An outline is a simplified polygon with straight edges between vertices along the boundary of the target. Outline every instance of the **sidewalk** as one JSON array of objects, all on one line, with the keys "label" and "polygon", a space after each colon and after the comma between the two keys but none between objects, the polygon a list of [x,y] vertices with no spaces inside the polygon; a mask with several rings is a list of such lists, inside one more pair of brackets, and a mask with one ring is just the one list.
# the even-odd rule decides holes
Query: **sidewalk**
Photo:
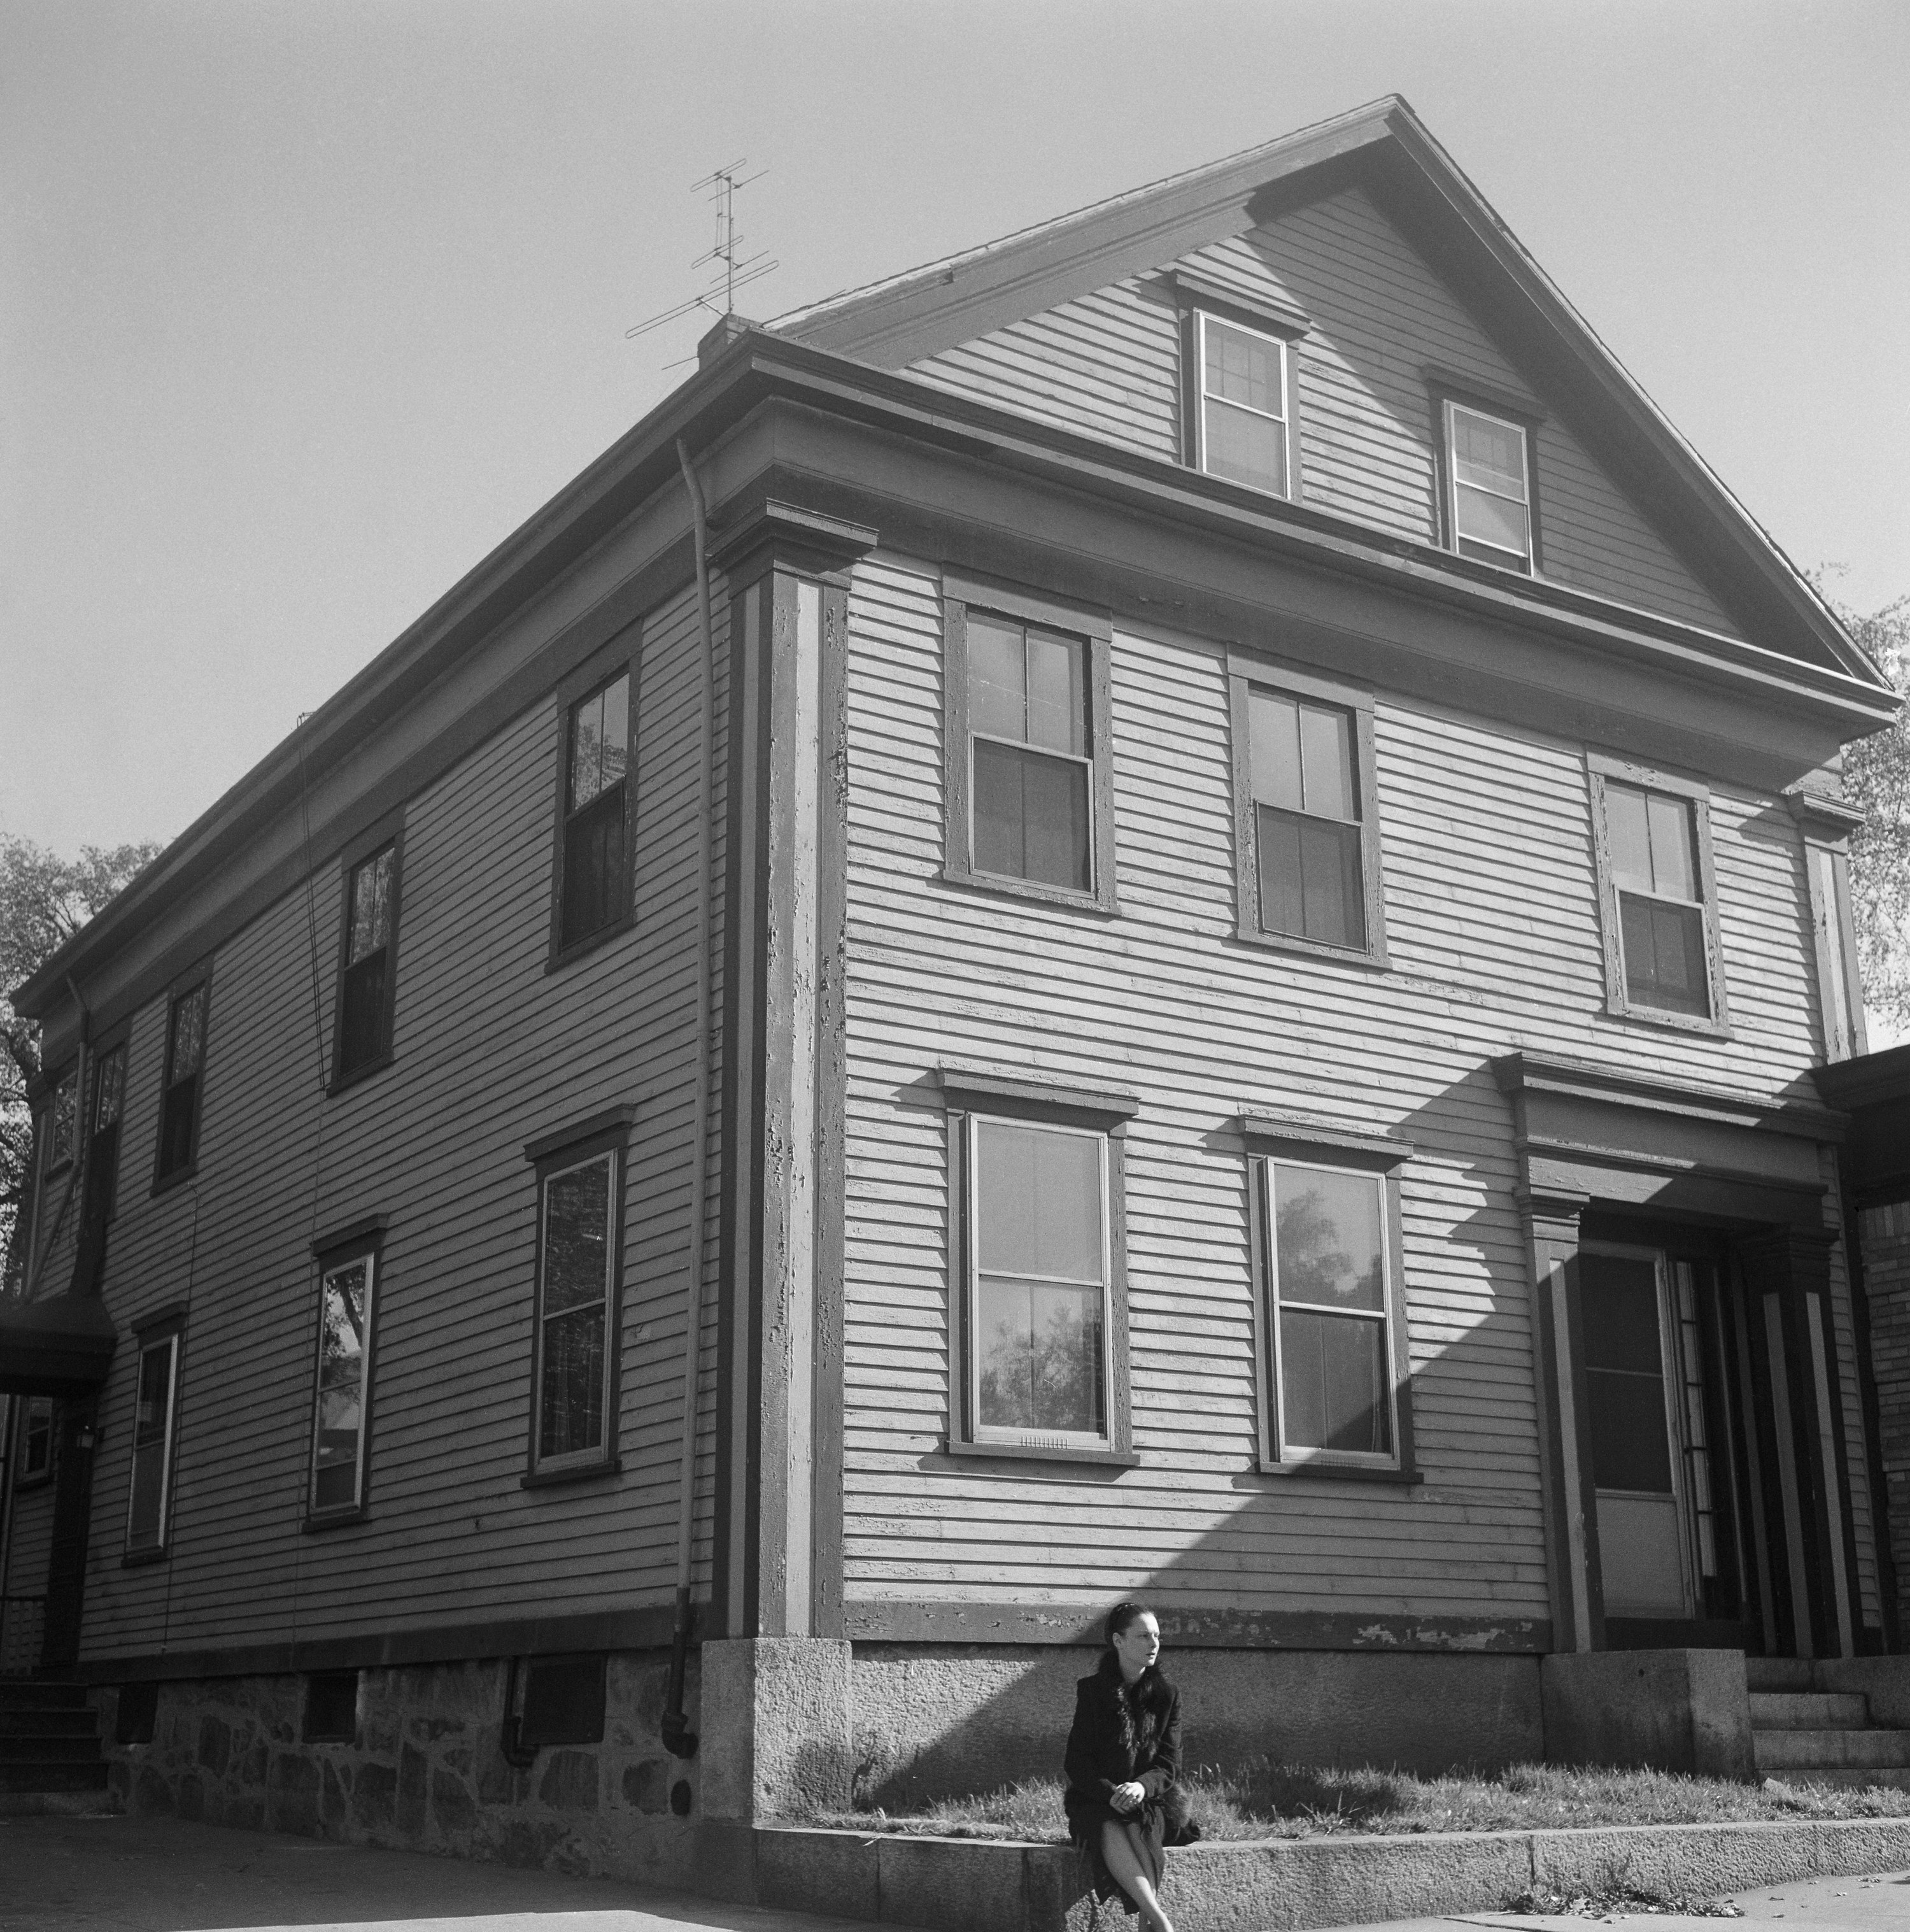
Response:
[{"label": "sidewalk", "polygon": [[[718,1903],[620,1882],[146,1817],[0,1817],[0,1932],[898,1932],[860,1922]],[[1737,1896],[1747,1921],[1824,1932],[1901,1932],[1910,1928],[1910,1873],[1804,1881]],[[1348,1930],[1360,1932],[1587,1932],[1600,1921],[1501,1912],[1462,1915]],[[1724,1932],[1733,1921],[1638,1913],[1613,1919],[1633,1932]]]}]

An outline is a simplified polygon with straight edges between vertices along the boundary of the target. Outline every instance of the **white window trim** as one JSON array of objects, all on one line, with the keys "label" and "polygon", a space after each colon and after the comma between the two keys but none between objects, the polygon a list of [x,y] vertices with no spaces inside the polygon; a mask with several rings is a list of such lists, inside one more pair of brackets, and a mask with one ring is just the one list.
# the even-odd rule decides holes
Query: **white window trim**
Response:
[{"label": "white window trim", "polygon": [[[1209,468],[1206,429],[1206,407],[1209,400],[1280,425],[1286,484],[1284,491],[1261,491],[1286,501],[1295,500],[1296,452],[1292,430],[1292,374],[1289,343],[1285,338],[1196,307],[1195,312],[1195,378],[1191,388],[1195,405],[1193,430],[1196,469],[1204,474],[1217,475]],[[1211,393],[1206,388],[1207,332],[1210,323],[1235,331],[1270,346],[1278,352],[1280,382],[1281,412],[1276,416]],[[1245,488],[1258,488],[1223,476],[1218,479]]]},{"label": "white window trim", "polygon": [[[542,1169],[538,1175],[538,1246],[535,1291],[530,1468],[537,1475],[610,1466],[615,1460],[616,1419],[613,1407],[617,1386],[619,1242],[624,1156],[620,1146],[598,1147],[568,1161]],[[553,1183],[602,1162],[608,1162],[604,1281],[603,1286],[604,1335],[600,1441],[591,1446],[548,1455],[541,1452],[545,1374],[545,1292],[548,1250],[549,1190]]]},{"label": "white window trim", "polygon": [[[124,1541],[126,1554],[136,1558],[165,1552],[169,1549],[169,1518],[174,1449],[178,1426],[179,1346],[181,1331],[175,1329],[139,1346],[136,1360],[133,1390],[134,1413]],[[162,1348],[168,1352],[166,1421],[163,1438],[157,1448],[161,1460],[159,1502],[153,1540],[136,1544],[133,1540],[133,1511],[137,1499],[140,1449],[137,1442],[137,1404],[147,1355]]]},{"label": "white window trim", "polygon": [[[1114,1448],[1114,1233],[1111,1204],[1111,1161],[1108,1134],[1105,1130],[971,1111],[965,1115],[964,1154],[965,1238],[963,1320],[969,1343],[964,1352],[967,1408],[972,1442],[1033,1449],[1085,1449],[1111,1451]],[[979,1280],[979,1138],[982,1126],[1000,1125],[1095,1141],[1099,1160],[1102,1272],[1101,1367],[1105,1429],[1099,1433],[1078,1431],[1039,1432],[984,1425],[980,1420],[980,1349],[976,1342]]]},{"label": "white window trim", "polygon": [[[307,1515],[316,1520],[359,1514],[364,1508],[370,1428],[370,1408],[376,1301],[379,1288],[377,1250],[368,1248],[321,1269],[318,1333],[316,1339],[310,1462],[307,1499]],[[319,1436],[322,1418],[322,1356],[325,1298],[331,1282],[361,1266],[365,1270],[365,1292],[359,1367],[358,1414],[352,1496],[349,1502],[321,1504],[317,1496]]]},{"label": "white window trim", "polygon": [[[1528,533],[1526,547],[1523,554],[1469,536],[1463,540],[1498,553],[1509,561],[1500,566],[1536,576],[1536,515],[1533,501],[1532,457],[1529,426],[1522,422],[1449,396],[1442,399],[1445,463],[1446,509],[1451,549],[1455,555],[1464,556],[1457,512],[1460,483],[1456,474],[1455,412],[1462,412],[1480,421],[1518,434],[1525,493],[1523,500],[1506,497],[1477,485],[1465,486],[1507,502],[1517,502],[1526,516]],[[1470,557],[1468,561],[1489,561]]]}]

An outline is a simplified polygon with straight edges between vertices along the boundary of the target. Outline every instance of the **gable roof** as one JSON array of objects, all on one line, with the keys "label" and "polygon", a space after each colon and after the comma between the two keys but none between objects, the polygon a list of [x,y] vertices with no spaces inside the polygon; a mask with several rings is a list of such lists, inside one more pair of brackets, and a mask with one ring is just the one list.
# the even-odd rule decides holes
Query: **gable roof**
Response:
[{"label": "gable roof", "polygon": [[894,370],[1176,258],[1279,211],[1356,184],[1363,188],[1460,297],[1537,392],[1561,411],[1593,457],[1666,536],[1750,639],[1787,655],[1874,681],[1877,670],[1789,556],[1666,417],[1519,242],[1402,98],[1396,94],[1261,146],[781,316],[766,327],[784,338]]}]

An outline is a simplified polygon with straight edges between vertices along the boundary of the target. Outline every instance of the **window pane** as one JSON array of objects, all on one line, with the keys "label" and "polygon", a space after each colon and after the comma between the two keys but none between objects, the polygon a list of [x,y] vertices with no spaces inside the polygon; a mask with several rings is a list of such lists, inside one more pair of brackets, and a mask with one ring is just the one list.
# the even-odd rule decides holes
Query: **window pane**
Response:
[{"label": "window pane", "polygon": [[1663,895],[1690,900],[1699,898],[1691,808],[1688,801],[1653,792],[1646,796],[1652,861],[1653,890]]},{"label": "window pane", "polygon": [[[1522,506],[1462,484],[1456,488],[1455,500],[1456,532],[1462,550],[1467,541],[1513,553],[1522,560],[1530,554],[1528,514]],[[1498,561],[1490,557],[1481,560]]]},{"label": "window pane", "polygon": [[1390,1406],[1384,1361],[1384,1324],[1360,1318],[1288,1310],[1281,1313],[1282,1432],[1287,1446],[1380,1454],[1391,1454]]},{"label": "window pane", "polygon": [[1526,501],[1523,431],[1518,427],[1494,421],[1456,406],[1450,410],[1455,479],[1522,505]]},{"label": "window pane", "polygon": [[100,1061],[96,1087],[96,1104],[93,1130],[97,1132],[116,1124],[121,1117],[124,1099],[125,1054],[124,1048],[114,1048]]},{"label": "window pane", "polygon": [[21,1473],[25,1475],[36,1475],[45,1473],[50,1468],[52,1436],[52,1406],[51,1397],[36,1396],[27,1400],[24,1418]]},{"label": "window pane", "polygon": [[586,1304],[602,1302],[608,1292],[608,1233],[611,1157],[608,1156],[552,1178],[546,1183],[543,1312],[547,1316]]},{"label": "window pane", "polygon": [[1281,1300],[1378,1312],[1384,1310],[1383,1182],[1376,1177],[1351,1174],[1280,1162],[1273,1166],[1277,1285]]},{"label": "window pane", "polygon": [[1348,820],[1360,816],[1354,784],[1351,715],[1336,709],[1303,704],[1298,708],[1304,784],[1303,808],[1308,812]]},{"label": "window pane", "polygon": [[1056,1276],[1099,1284],[1104,1278],[1102,1221],[1101,1141],[1096,1137],[987,1120],[976,1124],[977,1265],[985,1273]]},{"label": "window pane", "polygon": [[985,1278],[978,1283],[976,1330],[979,1424],[981,1426],[1105,1435],[1102,1377],[1102,1291]]},{"label": "window pane", "polygon": [[1300,707],[1295,700],[1269,692],[1250,689],[1248,697],[1252,797],[1256,802],[1297,811],[1302,806]]},{"label": "window pane", "polygon": [[976,869],[1086,892],[1092,889],[1088,766],[1072,760],[978,739],[973,741],[973,863]]},{"label": "window pane", "polygon": [[1589,1369],[1587,1378],[1594,1482],[1597,1487],[1669,1494],[1672,1488],[1664,1389],[1660,1378]]},{"label": "window pane", "polygon": [[1358,826],[1304,817],[1299,820],[1305,936],[1329,944],[1363,947],[1366,944]]},{"label": "window pane", "polygon": [[971,611],[967,621],[967,658],[971,730],[1015,742],[1025,742],[1027,730],[1027,677],[1024,638],[1021,628]]},{"label": "window pane", "polygon": [[170,1409],[174,1343],[170,1340],[142,1352],[136,1412],[128,1538],[133,1546],[151,1546],[160,1540],[164,1490],[166,1440]]},{"label": "window pane", "polygon": [[1635,1004],[1699,1016],[1709,1014],[1702,909],[1696,905],[1673,905],[1624,892],[1620,894],[1621,944],[1628,999]]},{"label": "window pane", "polygon": [[1591,1252],[1582,1254],[1579,1262],[1585,1361],[1591,1368],[1660,1377],[1663,1372],[1657,1269],[1651,1260]]},{"label": "window pane", "polygon": [[349,967],[343,976],[341,1002],[340,1071],[349,1072],[381,1057],[386,1048],[385,992],[388,952],[382,950]]},{"label": "window pane", "polygon": [[61,1166],[71,1160],[75,1149],[77,1091],[77,1069],[60,1080],[53,1090],[49,1107],[47,1164],[49,1167]]},{"label": "window pane", "polygon": [[1032,631],[1027,636],[1027,700],[1026,741],[1031,745],[1080,756],[1084,751],[1083,677],[1084,641]]},{"label": "window pane", "polygon": [[628,867],[625,853],[626,791],[620,783],[600,794],[588,808],[574,814],[565,824],[562,944],[568,945],[598,931],[623,914]]},{"label": "window pane", "polygon": [[574,812],[592,800],[604,788],[601,749],[604,726],[604,694],[600,692],[580,702],[572,710],[569,762],[569,808]]},{"label": "window pane", "polygon": [[614,680],[601,693],[601,783],[606,788],[625,777],[628,765],[628,679],[626,674]]},{"label": "window pane", "polygon": [[389,938],[390,886],[394,852],[388,848],[353,869],[351,877],[351,907],[347,950],[348,963],[355,962],[387,945]]},{"label": "window pane", "polygon": [[1273,494],[1284,496],[1287,490],[1285,428],[1278,418],[1253,414],[1211,398],[1204,404],[1204,448],[1206,471]]},{"label": "window pane", "polygon": [[574,1310],[544,1323],[543,1331],[543,1357],[540,1408],[539,1454],[553,1456],[598,1448],[602,1444],[605,1316],[601,1304]]},{"label": "window pane", "polygon": [[162,1107],[158,1168],[162,1176],[190,1166],[192,1156],[198,1078],[195,1074],[171,1085],[166,1092]]},{"label": "window pane", "polygon": [[1608,781],[1606,788],[1607,832],[1613,876],[1618,886],[1639,891],[1651,891],[1653,879],[1648,815],[1645,793],[1636,788]]},{"label": "window pane", "polygon": [[196,1073],[202,1057],[205,990],[202,986],[183,995],[175,1004],[172,1012],[168,1071],[169,1082],[177,1082]]},{"label": "window pane", "polygon": [[1283,415],[1281,346],[1208,317],[1205,321],[1205,388],[1207,394],[1276,416]]},{"label": "window pane", "polygon": [[1305,904],[1302,879],[1301,829],[1304,821],[1297,814],[1276,811],[1264,806],[1258,811],[1257,840],[1259,871],[1260,921],[1263,931],[1306,936]]}]

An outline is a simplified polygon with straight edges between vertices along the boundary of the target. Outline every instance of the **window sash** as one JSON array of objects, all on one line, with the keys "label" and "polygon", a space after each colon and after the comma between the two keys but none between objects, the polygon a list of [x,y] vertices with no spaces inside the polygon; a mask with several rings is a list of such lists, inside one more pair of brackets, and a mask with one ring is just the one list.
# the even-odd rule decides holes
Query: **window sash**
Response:
[{"label": "window sash", "polygon": [[[965,1256],[964,1323],[967,1336],[965,1397],[972,1441],[1030,1447],[1111,1448],[1113,1442],[1113,1254],[1108,1136],[1102,1131],[970,1112],[965,1120],[964,1136]],[[1091,1142],[1096,1146],[1099,1276],[982,1270],[981,1143],[982,1130],[993,1125]],[[1099,1330],[1092,1366],[1102,1426],[1097,1430],[988,1424],[982,1421],[981,1309],[984,1283],[1048,1288],[1068,1296],[1098,1295]]]},{"label": "window sash", "polygon": [[[619,1153],[610,1148],[551,1168],[539,1177],[539,1232],[533,1394],[532,1466],[539,1469],[560,1468],[601,1462],[608,1456],[615,1347],[614,1322],[621,1165]],[[605,1168],[603,1275],[599,1292],[553,1309],[549,1306],[552,1252],[551,1203],[553,1185],[597,1167]],[[558,1430],[574,1429],[581,1422],[589,1438],[562,1447]],[[575,1376],[577,1335],[583,1335],[582,1362],[590,1372],[585,1378]],[[573,1412],[580,1398],[581,1417]]]},{"label": "window sash", "polygon": [[[1475,560],[1495,563],[1507,558],[1516,560],[1517,567],[1529,574],[1534,567],[1531,508],[1531,452],[1526,425],[1450,400],[1445,405],[1445,436],[1451,533],[1453,550]],[[1462,417],[1486,424],[1516,437],[1519,452],[1519,493],[1515,495],[1478,480],[1460,478],[1457,431]],[[1523,532],[1523,544],[1516,548],[1466,529],[1462,512],[1465,494],[1515,508]]]},{"label": "window sash", "polygon": [[[970,838],[974,871],[982,876],[1012,878],[1087,896],[1095,890],[1094,768],[1092,758],[1054,751],[971,730],[970,736]],[[985,812],[979,753],[984,746],[997,747],[1007,755],[998,762],[1018,770],[1021,778],[1018,814],[1005,814],[998,826]],[[1078,783],[1067,790],[1068,816],[1045,817],[1029,806],[1027,780],[1049,768],[1074,772]]]},{"label": "window sash", "polygon": [[[355,1511],[363,1508],[365,1470],[368,1452],[368,1406],[376,1267],[376,1256],[367,1252],[322,1274],[314,1386],[311,1464],[307,1507],[313,1516]],[[328,1372],[326,1344],[335,1284],[345,1284],[355,1275],[361,1276],[355,1358],[349,1373]],[[340,1412],[335,1403],[349,1390],[352,1415],[349,1456],[341,1459],[337,1438],[346,1432],[335,1425],[328,1430],[327,1418]],[[337,1295],[345,1319],[349,1323],[350,1312],[343,1290]],[[349,1475],[349,1484],[342,1496],[335,1478],[341,1470]]]},{"label": "window sash", "polygon": [[[1282,338],[1197,310],[1198,466],[1201,471],[1282,497],[1291,496],[1292,483],[1288,436],[1291,410],[1288,345]],[[1210,331],[1225,331],[1270,351],[1277,375],[1278,410],[1267,410],[1210,387]],[[1216,410],[1235,412],[1249,422],[1270,426],[1277,430],[1268,451],[1274,460],[1266,472],[1270,481],[1240,472],[1242,466],[1223,463],[1216,453],[1215,428]]]},{"label": "window sash", "polygon": [[[1393,1254],[1393,1204],[1387,1180],[1367,1169],[1336,1167],[1322,1162],[1287,1160],[1270,1156],[1259,1161],[1259,1204],[1264,1243],[1273,1446],[1276,1460],[1283,1464],[1320,1463],[1392,1469],[1401,1467],[1402,1454],[1399,1372],[1396,1359],[1396,1285]],[[1276,1174],[1281,1168],[1298,1172],[1319,1172],[1345,1176],[1372,1185],[1377,1196],[1381,1306],[1365,1310],[1285,1298],[1281,1292]],[[1291,1412],[1297,1406],[1288,1391],[1288,1351],[1284,1317],[1289,1313],[1342,1323],[1360,1323],[1377,1336],[1375,1395],[1387,1448],[1382,1450],[1355,1450],[1294,1442],[1288,1436]]]},{"label": "window sash", "polygon": [[[177,1375],[179,1336],[175,1333],[143,1346],[139,1351],[135,1391],[135,1414],[126,1537],[129,1554],[164,1549],[166,1544],[173,1447],[177,1418]],[[144,1412],[154,1400],[163,1400],[163,1412],[156,1418]],[[159,1374],[152,1374],[151,1367],[163,1361]]]},{"label": "window sash", "polygon": [[619,778],[595,794],[589,801],[568,814],[565,822],[561,946],[568,946],[591,937],[622,918],[628,908],[629,860],[627,837],[627,778]]},{"label": "window sash", "polygon": [[[1717,925],[1716,885],[1709,850],[1707,801],[1703,791],[1589,754],[1606,937],[1608,1000],[1614,1012],[1711,1029],[1726,1024]],[[1615,830],[1614,794],[1642,802],[1651,840],[1647,852],[1653,875],[1650,884],[1640,882],[1636,866],[1621,870]],[[1661,867],[1657,856],[1657,828],[1669,830],[1672,814],[1651,816],[1654,802],[1675,812],[1680,844],[1675,860]],[[1662,869],[1675,882],[1688,870],[1693,896],[1663,889],[1657,876]],[[1661,958],[1672,970],[1660,972]]]}]

